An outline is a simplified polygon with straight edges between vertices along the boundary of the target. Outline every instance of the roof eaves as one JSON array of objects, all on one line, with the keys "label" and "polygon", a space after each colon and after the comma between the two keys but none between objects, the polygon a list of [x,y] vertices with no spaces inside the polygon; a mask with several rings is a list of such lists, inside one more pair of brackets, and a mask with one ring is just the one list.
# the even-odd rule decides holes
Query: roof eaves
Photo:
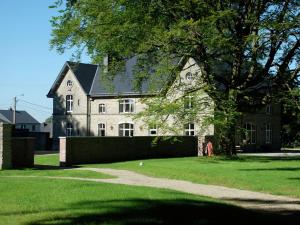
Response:
[{"label": "roof eaves", "polygon": [[[46,96],[49,98],[53,98],[54,97],[54,93],[58,86],[59,86],[58,83],[59,82],[63,81],[62,80],[61,77],[63,73],[64,72],[66,67],[68,64],[69,63],[65,62],[62,68],[59,73],[59,74],[53,84],[51,88]],[[69,65],[68,67],[70,68]]]}]

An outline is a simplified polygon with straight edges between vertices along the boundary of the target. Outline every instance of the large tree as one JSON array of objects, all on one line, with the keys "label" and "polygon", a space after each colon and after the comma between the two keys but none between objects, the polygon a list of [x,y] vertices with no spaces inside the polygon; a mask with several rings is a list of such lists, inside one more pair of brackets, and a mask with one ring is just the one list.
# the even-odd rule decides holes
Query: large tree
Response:
[{"label": "large tree", "polygon": [[[76,47],[78,52],[87,51],[95,63],[101,63],[106,55],[109,55],[110,67],[111,71],[120,69],[127,59],[138,55],[138,68],[136,74],[136,82],[137,86],[155,75],[161,81],[171,81],[182,67],[182,63],[173,63],[179,61],[184,62],[191,57],[200,65],[202,80],[205,84],[199,82],[198,89],[204,89],[214,101],[215,113],[212,121],[219,129],[219,138],[224,149],[229,154],[235,153],[234,141],[236,129],[236,122],[240,114],[244,109],[267,103],[275,93],[290,93],[292,81],[298,79],[300,68],[299,60],[300,54],[300,4],[298,0],[160,0],[153,1],[145,0],[68,0],[65,5],[60,1],[56,1],[54,7],[59,8],[59,16],[52,18],[52,24],[53,28],[51,45],[61,53],[66,49]],[[162,97],[160,104],[149,108],[152,114],[182,113],[173,103],[168,105],[162,110],[164,101]],[[188,119],[192,119],[191,114],[196,117],[196,113],[189,113]],[[182,119],[186,114],[182,115],[174,118]],[[197,86],[192,90],[197,92]],[[106,73],[110,76],[115,73]]]}]

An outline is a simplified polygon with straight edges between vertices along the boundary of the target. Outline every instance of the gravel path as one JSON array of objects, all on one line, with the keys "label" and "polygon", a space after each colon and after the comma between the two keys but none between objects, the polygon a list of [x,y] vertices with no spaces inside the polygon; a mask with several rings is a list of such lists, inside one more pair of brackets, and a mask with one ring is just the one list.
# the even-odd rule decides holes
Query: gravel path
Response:
[{"label": "gravel path", "polygon": [[164,188],[188,193],[216,198],[247,208],[258,209],[270,210],[275,211],[300,211],[300,199],[293,198],[262,193],[219,186],[211,185],[198,184],[187,181],[167,179],[165,178],[156,178],[143,175],[130,171],[125,170],[121,170],[101,168],[79,168],[79,170],[88,170],[92,171],[99,172],[115,176],[118,178],[106,179],[99,179],[98,181],[117,184],[122,184],[131,185],[152,187],[159,188]]}]

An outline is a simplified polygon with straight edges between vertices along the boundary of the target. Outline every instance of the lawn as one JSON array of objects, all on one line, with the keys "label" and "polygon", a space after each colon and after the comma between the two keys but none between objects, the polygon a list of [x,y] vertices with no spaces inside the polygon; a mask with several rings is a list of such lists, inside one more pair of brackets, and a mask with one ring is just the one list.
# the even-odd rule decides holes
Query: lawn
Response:
[{"label": "lawn", "polygon": [[143,160],[143,166],[139,166],[139,161],[133,161],[107,164],[83,165],[89,167],[106,167],[118,169],[127,169],[151,176],[185,180],[191,181],[197,183],[218,185],[242,189],[295,197],[300,197],[300,157],[287,157],[277,158],[265,157],[241,156],[237,159],[227,159],[223,157],[215,157],[211,158],[201,157],[176,158],[168,159],[161,159]]},{"label": "lawn", "polygon": [[[0,171],[0,225],[20,224],[24,225],[47,224],[60,224],[64,225],[83,224],[201,224],[219,224],[223,223],[238,224],[251,224],[255,223],[274,224],[297,224],[300,217],[298,213],[277,212],[271,213],[248,210],[235,206],[230,205],[218,200],[169,190],[92,182],[75,180],[54,179],[44,176],[61,176],[90,177],[97,176],[89,171],[58,170],[58,155],[35,156],[36,168],[23,170],[10,170]],[[257,171],[257,165],[271,165],[284,162],[280,160],[272,161],[268,159],[244,158],[239,160],[231,161],[220,158],[207,159],[203,158],[179,158],[175,159],[145,160],[143,167],[139,166],[139,161],[98,165],[87,165],[95,167],[107,167],[128,169],[155,176],[160,176],[191,180],[198,182],[205,180],[206,184],[213,181],[207,178],[213,175],[207,175],[216,168],[220,172],[221,168],[226,169],[231,168],[231,172],[236,172],[238,166],[243,174],[253,171]],[[288,161],[295,168],[296,159]],[[103,174],[98,174],[103,178],[108,178]],[[225,184],[235,183],[229,181]],[[276,165],[282,168],[281,164]],[[227,174],[223,170],[223,175]]]},{"label": "lawn", "polygon": [[292,214],[266,213],[248,210],[222,203],[208,198],[186,194],[174,191],[149,188],[91,182],[66,180],[58,180],[39,177],[33,178],[0,177],[0,225],[16,225],[59,224],[63,225],[86,224],[118,224],[122,225],[129,224],[205,224],[219,224],[223,223],[236,224],[251,224],[255,223],[270,224],[296,224],[300,217],[296,213]]}]

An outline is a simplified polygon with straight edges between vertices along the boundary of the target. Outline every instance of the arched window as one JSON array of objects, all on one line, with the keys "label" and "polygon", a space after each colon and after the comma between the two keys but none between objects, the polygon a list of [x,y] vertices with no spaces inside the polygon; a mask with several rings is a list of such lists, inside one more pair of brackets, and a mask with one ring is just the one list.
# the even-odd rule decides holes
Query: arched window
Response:
[{"label": "arched window", "polygon": [[119,125],[119,136],[133,136],[134,134],[134,125],[131,123],[122,123],[120,124]]},{"label": "arched window", "polygon": [[100,105],[99,103],[99,113],[102,113],[100,114],[105,113],[106,113],[106,109],[105,104],[101,103]]},{"label": "arched window", "polygon": [[106,132],[105,124],[103,123],[99,123],[98,126],[98,136],[106,136],[106,135],[105,132],[106,134],[105,130]]}]

